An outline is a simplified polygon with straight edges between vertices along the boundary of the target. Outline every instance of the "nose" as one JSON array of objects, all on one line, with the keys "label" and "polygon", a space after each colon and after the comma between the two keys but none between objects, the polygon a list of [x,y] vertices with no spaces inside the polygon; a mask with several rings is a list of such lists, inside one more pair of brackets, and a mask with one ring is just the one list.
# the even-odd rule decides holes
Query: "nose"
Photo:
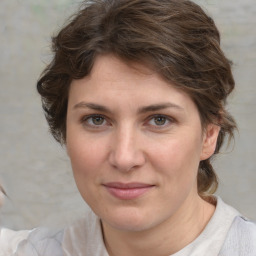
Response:
[{"label": "nose", "polygon": [[139,140],[139,132],[136,132],[136,129],[126,127],[118,130],[115,134],[113,134],[114,139],[112,141],[111,145],[111,149],[109,157],[109,161],[112,166],[116,169],[123,172],[127,172],[132,170],[137,169],[143,165],[146,161],[143,149],[142,148],[142,144]]}]

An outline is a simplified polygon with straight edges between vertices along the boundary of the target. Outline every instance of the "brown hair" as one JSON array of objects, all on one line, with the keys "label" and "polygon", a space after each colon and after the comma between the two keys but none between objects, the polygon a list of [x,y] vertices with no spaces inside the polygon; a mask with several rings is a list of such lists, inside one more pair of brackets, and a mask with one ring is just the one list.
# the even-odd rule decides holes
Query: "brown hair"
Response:
[{"label": "brown hair", "polygon": [[[38,91],[41,95],[43,107],[51,132],[56,140],[61,143],[65,143],[66,133],[66,118],[69,87],[72,80],[82,78],[90,73],[96,56],[102,54],[111,53],[126,61],[137,62],[149,65],[166,79],[177,87],[189,94],[197,106],[200,114],[203,127],[209,123],[215,123],[221,127],[217,143],[215,154],[219,152],[226,136],[233,137],[233,131],[236,126],[234,119],[225,109],[226,99],[234,87],[234,81],[231,70],[231,65],[220,48],[220,35],[212,19],[197,5],[190,1],[182,0],[92,0],[85,2],[79,11],[73,16],[69,22],[52,40],[53,60],[45,70],[37,84]],[[218,183],[216,175],[209,159],[200,162],[198,174],[198,191],[201,196],[213,193],[217,188]]]}]

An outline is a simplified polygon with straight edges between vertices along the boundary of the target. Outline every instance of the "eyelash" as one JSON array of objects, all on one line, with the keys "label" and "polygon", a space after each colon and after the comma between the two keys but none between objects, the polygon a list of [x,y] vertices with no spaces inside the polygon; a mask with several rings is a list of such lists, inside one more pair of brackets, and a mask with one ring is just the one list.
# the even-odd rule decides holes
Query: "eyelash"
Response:
[{"label": "eyelash", "polygon": [[[157,129],[157,130],[166,128],[168,127],[175,122],[174,118],[172,118],[168,116],[160,114],[156,114],[151,116],[147,119],[146,123],[148,123],[153,129]],[[159,124],[161,125],[154,124],[150,125],[150,121],[154,121],[158,118],[162,118],[164,119],[164,123],[163,125]]]},{"label": "eyelash", "polygon": [[90,118],[92,123],[93,122],[93,118],[100,118],[104,121],[102,122],[107,122],[107,118],[105,116],[97,114],[93,114],[93,115],[86,116],[82,118],[81,123],[85,126],[90,127],[95,129],[99,128],[103,126],[101,123],[100,125],[94,124],[90,124],[89,122]]},{"label": "eyelash", "polygon": [[[164,115],[160,114],[156,114],[147,118],[145,122],[144,123],[145,125],[149,125],[152,128],[157,130],[162,129],[163,129],[169,126],[176,121],[175,120],[175,119],[171,117]],[[93,115],[86,116],[81,119],[81,123],[85,126],[94,129],[99,129],[103,127],[105,127],[105,125],[110,126],[111,126],[111,123],[107,121],[109,120],[103,115],[97,114],[91,114]],[[150,124],[150,121],[153,121],[157,119],[158,118],[163,118],[164,120],[164,125]],[[93,122],[93,118],[101,118],[103,122],[103,124],[99,124],[99,125],[91,123],[89,123],[90,118],[92,123]]]}]

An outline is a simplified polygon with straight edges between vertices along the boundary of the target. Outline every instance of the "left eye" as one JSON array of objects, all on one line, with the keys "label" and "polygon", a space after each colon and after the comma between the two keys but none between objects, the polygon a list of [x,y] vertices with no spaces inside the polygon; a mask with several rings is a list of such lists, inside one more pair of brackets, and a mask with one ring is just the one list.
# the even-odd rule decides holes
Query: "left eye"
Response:
[{"label": "left eye", "polygon": [[149,124],[155,126],[163,126],[169,123],[170,120],[166,117],[164,116],[159,115],[161,116],[155,116],[149,120]]}]

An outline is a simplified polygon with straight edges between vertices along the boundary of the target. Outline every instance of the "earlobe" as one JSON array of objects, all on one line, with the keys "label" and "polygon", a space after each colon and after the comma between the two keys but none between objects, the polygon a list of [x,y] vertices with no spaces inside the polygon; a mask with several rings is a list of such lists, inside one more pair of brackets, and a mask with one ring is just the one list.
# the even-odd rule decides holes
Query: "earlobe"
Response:
[{"label": "earlobe", "polygon": [[201,153],[200,160],[205,160],[211,157],[213,154],[215,150],[219,133],[220,131],[220,127],[217,125],[213,124],[209,124],[205,130],[203,138],[203,142],[202,149]]}]

